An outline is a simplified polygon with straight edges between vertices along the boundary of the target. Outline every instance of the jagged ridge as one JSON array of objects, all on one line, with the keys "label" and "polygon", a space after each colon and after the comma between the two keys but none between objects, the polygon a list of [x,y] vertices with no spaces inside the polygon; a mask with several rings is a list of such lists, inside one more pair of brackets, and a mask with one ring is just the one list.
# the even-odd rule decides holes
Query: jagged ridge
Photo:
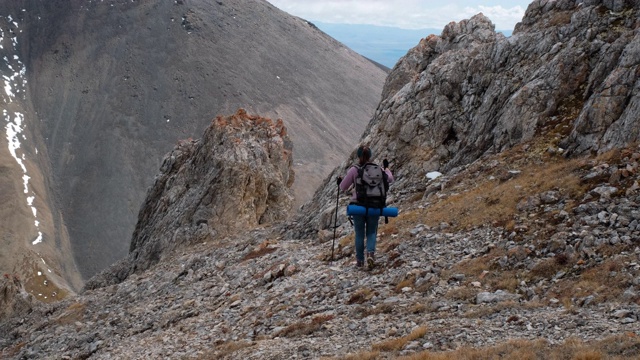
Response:
[{"label": "jagged ridge", "polygon": [[[470,19],[447,25],[440,36],[429,36],[400,60],[387,78],[382,99],[360,142],[370,144],[378,159],[389,158],[393,164],[398,180],[396,188],[402,189],[414,184],[424,184],[426,172],[437,170],[447,172],[474,161],[484,154],[496,153],[543,136],[544,146],[560,151],[566,156],[580,156],[592,151],[598,153],[626,146],[640,140],[638,77],[640,53],[640,36],[635,30],[638,25],[638,3],[595,1],[588,4],[569,0],[551,1],[537,1],[531,3],[523,20],[508,39],[494,31],[494,25],[482,13]],[[315,230],[327,228],[334,190],[332,181],[326,181],[316,194],[301,222],[314,225],[300,227],[300,236],[313,236]],[[332,173],[332,178],[356,160],[353,152],[348,160]],[[418,185],[421,192],[426,187]]]}]

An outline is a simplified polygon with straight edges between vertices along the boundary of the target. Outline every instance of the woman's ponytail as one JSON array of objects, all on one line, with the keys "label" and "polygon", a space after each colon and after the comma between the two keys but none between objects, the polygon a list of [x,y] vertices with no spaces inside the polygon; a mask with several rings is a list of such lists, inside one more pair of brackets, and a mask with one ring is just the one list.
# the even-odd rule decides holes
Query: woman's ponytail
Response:
[{"label": "woman's ponytail", "polygon": [[370,161],[372,154],[371,149],[367,146],[362,145],[364,146],[360,146],[357,150],[357,157],[358,155],[360,165],[363,165]]}]

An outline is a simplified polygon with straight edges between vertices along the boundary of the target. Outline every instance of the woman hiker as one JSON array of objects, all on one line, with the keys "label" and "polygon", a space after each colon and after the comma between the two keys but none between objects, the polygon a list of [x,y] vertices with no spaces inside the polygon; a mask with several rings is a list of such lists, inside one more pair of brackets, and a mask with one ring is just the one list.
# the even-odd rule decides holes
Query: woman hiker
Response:
[{"label": "woman hiker", "polygon": [[[375,264],[375,258],[377,231],[380,214],[370,214],[368,215],[352,215],[355,231],[356,266],[362,269],[365,260],[364,253],[364,240],[366,235],[367,257],[367,265],[369,269],[373,268]],[[338,176],[337,182],[340,189],[346,192],[351,186],[355,184],[358,176],[358,169],[370,162],[372,155],[371,149],[366,146],[361,146],[357,149],[358,165],[350,167],[344,179]],[[390,185],[394,180],[392,172],[388,169],[388,162],[385,158],[382,169],[386,174],[388,182]],[[357,195],[354,188],[351,199],[353,203],[357,203]]]}]

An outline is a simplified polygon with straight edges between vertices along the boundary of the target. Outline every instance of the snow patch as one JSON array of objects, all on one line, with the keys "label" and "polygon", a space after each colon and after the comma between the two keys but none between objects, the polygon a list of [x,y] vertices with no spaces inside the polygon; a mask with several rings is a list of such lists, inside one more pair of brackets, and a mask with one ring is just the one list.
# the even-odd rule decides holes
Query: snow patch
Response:
[{"label": "snow patch", "polygon": [[43,237],[42,232],[39,231],[38,233],[38,237],[32,242],[32,245],[37,245],[37,244],[42,242]]},{"label": "snow patch", "polygon": [[[24,187],[23,192],[27,194],[26,201],[31,210],[34,217],[34,224],[37,230],[39,230],[39,222],[37,216],[37,209],[34,204],[35,198],[35,194],[29,188],[29,181],[31,178],[28,174],[26,166],[26,153],[20,149],[22,145],[20,140],[26,141],[27,138],[24,132],[25,126],[25,119],[23,114],[19,112],[10,113],[7,109],[3,109],[2,114],[6,122],[5,128],[9,151],[12,156],[22,170],[23,174],[22,178]],[[12,103],[16,98],[16,94],[26,93],[26,67],[20,60],[18,53],[18,40],[17,35],[11,38],[12,48],[13,55],[3,56],[4,64],[0,64],[5,66],[12,74],[11,76],[5,75],[2,76],[4,91],[7,96],[0,96],[4,98],[4,103]],[[35,245],[43,241],[43,236],[42,231],[37,231],[37,236],[31,243]],[[15,28],[19,28],[19,23],[9,15],[7,19]],[[0,44],[4,42],[4,30],[0,28]],[[0,48],[5,49],[1,44]],[[13,34],[13,30],[8,32]]]}]

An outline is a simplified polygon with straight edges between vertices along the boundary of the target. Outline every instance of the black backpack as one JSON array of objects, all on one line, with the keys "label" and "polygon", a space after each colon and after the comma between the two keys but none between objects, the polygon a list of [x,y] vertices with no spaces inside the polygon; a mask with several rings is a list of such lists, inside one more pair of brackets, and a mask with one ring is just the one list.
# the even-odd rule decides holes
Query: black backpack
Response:
[{"label": "black backpack", "polygon": [[387,174],[381,167],[373,163],[367,163],[362,166],[357,166],[358,172],[355,182],[355,187],[357,200],[357,204],[369,208],[376,208],[383,209],[386,205],[386,196],[389,186]]}]

